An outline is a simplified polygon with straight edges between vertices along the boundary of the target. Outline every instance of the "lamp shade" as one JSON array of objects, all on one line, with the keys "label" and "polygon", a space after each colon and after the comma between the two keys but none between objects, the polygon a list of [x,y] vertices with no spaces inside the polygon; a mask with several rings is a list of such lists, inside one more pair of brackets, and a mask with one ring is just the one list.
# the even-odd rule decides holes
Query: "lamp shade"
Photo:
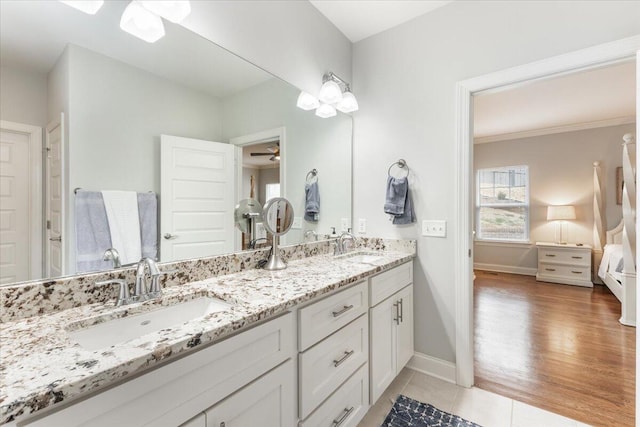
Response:
[{"label": "lamp shade", "polygon": [[161,18],[157,15],[145,8],[136,1],[132,1],[126,8],[121,18],[120,25],[121,29],[147,42],[152,43],[163,37],[165,33],[164,27]]},{"label": "lamp shade", "polygon": [[297,107],[306,110],[310,110],[318,108],[320,104],[317,98],[310,94],[306,92],[302,91],[299,96],[297,100]]},{"label": "lamp shade", "polygon": [[552,220],[575,220],[576,218],[575,207],[570,205],[566,205],[562,206],[548,206],[547,213],[547,220],[551,221]]},{"label": "lamp shade", "polygon": [[352,92],[348,91],[343,93],[343,99],[336,105],[336,109],[344,113],[350,113],[358,110],[359,107],[356,99]]},{"label": "lamp shade", "polygon": [[316,110],[315,114],[319,117],[324,118],[329,118],[337,115],[336,110],[332,105],[326,104],[320,104],[320,105]]},{"label": "lamp shade", "polygon": [[333,104],[337,103],[341,101],[343,97],[342,91],[340,87],[336,82],[331,80],[327,80],[322,86],[318,98],[324,103],[329,104]]}]

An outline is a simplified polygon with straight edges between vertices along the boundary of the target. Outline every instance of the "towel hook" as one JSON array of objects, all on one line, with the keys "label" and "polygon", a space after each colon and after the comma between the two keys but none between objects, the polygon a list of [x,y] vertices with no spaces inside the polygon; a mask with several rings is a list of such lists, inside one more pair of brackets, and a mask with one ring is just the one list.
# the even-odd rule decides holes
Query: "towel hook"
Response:
[{"label": "towel hook", "polygon": [[316,177],[317,180],[317,176],[318,172],[316,168],[314,168],[307,173],[306,178],[305,180],[308,182],[311,174],[311,178]]},{"label": "towel hook", "polygon": [[406,176],[408,176],[410,171],[408,165],[404,159],[399,159],[399,160],[391,164],[388,169],[388,176],[391,176],[391,171],[393,167],[397,165],[400,169],[405,169],[406,167]]}]

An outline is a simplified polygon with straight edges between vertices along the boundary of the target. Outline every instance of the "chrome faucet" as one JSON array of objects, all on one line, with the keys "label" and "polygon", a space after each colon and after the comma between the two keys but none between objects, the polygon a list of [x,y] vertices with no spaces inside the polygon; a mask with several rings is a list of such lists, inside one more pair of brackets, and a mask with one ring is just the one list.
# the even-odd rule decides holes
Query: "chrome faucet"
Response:
[{"label": "chrome faucet", "polygon": [[115,248],[109,248],[104,252],[103,257],[103,261],[112,261],[113,265],[113,269],[122,267],[121,263],[119,253]]},{"label": "chrome faucet", "polygon": [[351,233],[351,229],[349,227],[348,231],[342,233],[337,240],[335,249],[334,254],[337,255],[347,253],[348,249],[346,245],[346,241],[348,240],[352,241],[350,250],[355,249],[357,239],[356,236]]},{"label": "chrome faucet", "polygon": [[[164,275],[176,272],[177,270],[160,271],[156,263],[153,259],[147,257],[140,260],[137,265],[134,294],[131,298],[135,301],[145,301],[159,297],[162,293],[162,288],[160,284],[160,277]],[[148,267],[151,283],[150,287],[147,287],[147,278],[146,271]]]},{"label": "chrome faucet", "polygon": [[314,241],[318,241],[318,237],[317,233],[313,230],[308,230],[304,233],[304,237],[303,237],[305,242],[308,241],[312,241],[307,239],[311,236],[312,236]]}]

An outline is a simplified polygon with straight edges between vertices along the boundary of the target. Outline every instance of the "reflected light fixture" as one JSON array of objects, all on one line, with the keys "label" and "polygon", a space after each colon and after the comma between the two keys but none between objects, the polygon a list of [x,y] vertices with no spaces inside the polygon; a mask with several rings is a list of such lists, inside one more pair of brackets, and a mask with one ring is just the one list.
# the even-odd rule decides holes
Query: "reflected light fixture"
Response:
[{"label": "reflected light fixture", "polygon": [[85,13],[92,15],[96,14],[101,7],[103,6],[104,2],[103,0],[58,0],[64,4],[70,6]]},{"label": "reflected light fixture", "polygon": [[568,244],[563,238],[563,226],[566,226],[566,220],[575,220],[576,216],[575,207],[570,205],[566,205],[564,206],[548,206],[547,213],[547,221],[558,221],[559,231],[559,240],[555,243],[564,244]]},{"label": "reflected light fixture", "polygon": [[302,91],[299,96],[297,100],[297,107],[307,111],[315,109],[320,106],[318,99],[312,95],[306,92]]},{"label": "reflected light fixture", "polygon": [[162,20],[159,16],[142,6],[139,2],[134,0],[126,8],[121,18],[120,25],[121,29],[147,42],[152,43],[158,40],[164,36],[165,32]]},{"label": "reflected light fixture", "polygon": [[323,103],[317,108],[315,113],[317,117],[326,118],[336,116],[336,110],[332,105]]},{"label": "reflected light fixture", "polygon": [[143,7],[157,15],[174,23],[178,23],[185,19],[190,14],[191,10],[190,2],[187,0],[177,0],[173,1],[169,0],[139,0],[139,2]]},{"label": "reflected light fixture", "polygon": [[347,85],[341,101],[336,105],[336,109],[344,113],[350,113],[358,110],[358,104],[356,98],[350,90],[349,86]]}]

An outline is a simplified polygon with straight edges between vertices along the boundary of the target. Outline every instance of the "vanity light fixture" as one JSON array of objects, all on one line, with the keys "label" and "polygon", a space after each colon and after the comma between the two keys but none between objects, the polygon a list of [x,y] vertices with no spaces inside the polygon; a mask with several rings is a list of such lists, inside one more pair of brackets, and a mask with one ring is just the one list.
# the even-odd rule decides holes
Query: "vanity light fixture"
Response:
[{"label": "vanity light fixture", "polygon": [[316,110],[315,115],[322,118],[327,118],[331,117],[336,116],[336,109],[331,105],[322,103]]},{"label": "vanity light fixture", "polygon": [[190,14],[191,10],[190,1],[186,0],[177,0],[173,1],[167,0],[139,0],[139,2],[143,7],[157,15],[174,23],[178,23],[185,19]]},{"label": "vanity light fixture", "polygon": [[121,29],[147,42],[152,43],[158,40],[164,36],[165,32],[162,20],[159,16],[145,8],[139,2],[134,0],[126,8],[121,18],[120,25]]},{"label": "vanity light fixture", "polygon": [[83,12],[91,15],[95,15],[98,11],[104,4],[104,0],[58,0],[64,4],[72,7]]},{"label": "vanity light fixture", "polygon": [[306,92],[302,91],[299,96],[297,100],[297,107],[307,111],[312,110],[318,108],[320,104],[317,98],[310,94]]},{"label": "vanity light fixture", "polygon": [[336,75],[332,72],[328,72],[323,77],[323,83],[318,98],[306,92],[302,91],[297,100],[297,106],[304,110],[309,110],[316,109],[316,116],[323,118],[328,118],[336,115],[336,109],[344,113],[350,113],[358,110],[359,108],[356,98],[351,91],[348,83]]}]

